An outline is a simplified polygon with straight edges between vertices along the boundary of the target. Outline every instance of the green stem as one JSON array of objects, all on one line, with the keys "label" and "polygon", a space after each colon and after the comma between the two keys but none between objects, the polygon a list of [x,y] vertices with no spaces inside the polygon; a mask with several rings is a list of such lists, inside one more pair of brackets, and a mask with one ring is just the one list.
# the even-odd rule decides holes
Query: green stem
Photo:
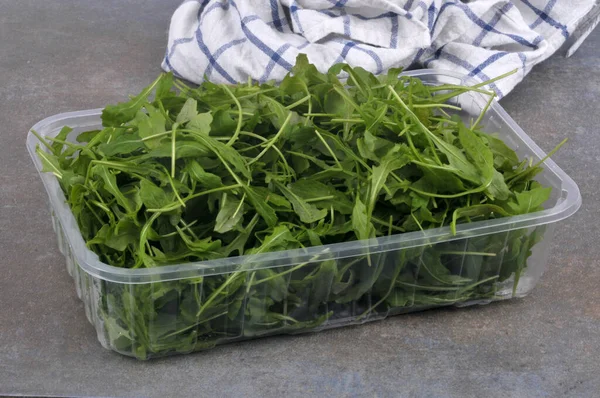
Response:
[{"label": "green stem", "polygon": [[191,329],[215,319],[227,314],[228,310],[208,318],[202,320],[187,327],[178,330],[161,337],[161,339],[166,339],[168,338],[184,332]]},{"label": "green stem", "polygon": [[542,164],[561,148],[568,140],[568,138],[566,138],[560,143],[551,151],[543,158],[536,163],[536,164],[532,166],[528,169],[526,169],[508,179],[507,178],[507,183],[512,184],[516,181],[517,181],[525,175],[526,175],[529,170],[532,169],[539,167]]},{"label": "green stem", "polygon": [[[463,87],[451,93],[434,96],[432,99],[437,102],[442,102],[459,95],[469,91],[478,91],[479,88],[485,86],[502,79],[516,73],[518,69],[513,70],[483,82],[474,85],[469,87]],[[491,96],[491,92],[489,92]]]},{"label": "green stem", "polygon": [[406,283],[408,282],[397,281],[396,283],[400,285],[405,286],[412,287],[416,289],[426,290],[437,291],[455,291],[460,289],[460,287],[455,287],[433,286],[429,286],[416,284]]},{"label": "green stem", "polygon": [[224,283],[223,283],[215,290],[211,294],[204,303],[199,309],[196,314],[196,317],[199,318],[202,314],[210,305],[222,291],[238,277],[242,273],[239,271],[232,273],[227,279]]},{"label": "green stem", "polygon": [[46,146],[53,154],[54,150],[50,144],[36,131],[32,129],[33,130],[30,130],[39,141],[45,146]]},{"label": "green stem", "polygon": [[236,105],[238,109],[238,121],[235,132],[230,140],[225,144],[230,147],[237,139],[240,133],[242,125],[243,119],[243,110],[241,105],[239,101],[231,91],[226,85],[220,85],[228,95],[232,98]]},{"label": "green stem", "polygon": [[145,251],[145,247],[147,243],[147,237],[148,231],[151,227],[153,223],[162,213],[156,212],[148,219],[142,228],[140,232],[139,248],[139,252],[140,252],[135,265],[134,264],[133,268],[139,268],[143,263],[143,257]]},{"label": "green stem", "polygon": [[441,251],[438,253],[442,254],[459,255],[470,255],[481,256],[494,257],[498,254],[495,253],[483,252],[470,252],[468,251],[464,252],[460,251]]},{"label": "green stem", "polygon": [[[181,200],[184,203],[194,198],[195,198],[213,193],[240,188],[242,187],[242,184],[234,184],[228,186],[216,188],[190,195]],[[177,209],[183,205],[175,203],[171,205],[161,208],[155,208],[147,209],[148,212],[168,212]]]},{"label": "green stem", "polygon": [[446,108],[460,111],[463,109],[460,107],[448,104],[438,103],[440,104],[414,104],[413,103],[412,108]]},{"label": "green stem", "polygon": [[292,267],[287,270],[256,281],[252,283],[252,287],[257,285],[282,276],[293,272],[309,264],[311,262],[305,262]]},{"label": "green stem", "polygon": [[447,148],[448,144],[446,143],[430,131],[420,120],[404,102],[397,93],[394,88],[388,85],[388,89],[392,92],[392,94],[395,98],[405,110],[407,113],[420,128],[424,132],[427,139],[432,149],[432,152],[438,164],[442,164],[436,153],[434,143],[439,147]]},{"label": "green stem", "polygon": [[263,150],[258,156],[248,162],[247,164],[250,165],[254,163],[260,159],[268,150],[270,147],[274,145],[274,144],[284,131],[291,118],[292,114],[291,112],[290,112],[279,130],[275,136],[268,142]]},{"label": "green stem", "polygon": [[58,178],[62,180],[63,174],[60,169],[53,165],[48,156],[48,153],[38,148],[39,149],[37,152],[40,157],[46,160],[48,165],[53,169],[52,173]]},{"label": "green stem", "polygon": [[326,148],[340,169],[344,169],[343,168],[340,163],[335,154],[331,148],[327,143],[319,132],[315,129],[315,133]]},{"label": "green stem", "polygon": [[357,318],[359,320],[363,318],[385,301],[389,296],[393,290],[397,279],[403,268],[404,268],[405,262],[403,261],[397,268],[392,278],[391,282],[387,291],[383,297]]},{"label": "green stem", "polygon": [[286,109],[290,110],[299,105],[300,105],[310,99],[310,95],[307,95],[299,100],[285,107]]},{"label": "green stem", "polygon": [[481,121],[483,117],[486,113],[493,102],[495,98],[496,94],[494,93],[495,94],[491,95],[488,101],[483,109],[474,123],[471,127],[471,130],[474,130],[478,125]]},{"label": "green stem", "polygon": [[176,155],[176,132],[177,124],[176,122],[173,126],[172,130],[171,141],[172,141],[171,146],[171,178],[175,178]]},{"label": "green stem", "polygon": [[380,225],[385,226],[391,227],[392,229],[397,231],[400,232],[406,232],[404,228],[399,227],[395,226],[388,221],[385,221],[378,218],[372,216],[371,219],[374,222]]},{"label": "green stem", "polygon": [[304,201],[308,203],[321,201],[326,200],[334,199],[336,197],[332,195],[328,195],[330,196],[325,196],[312,198],[304,199]]}]

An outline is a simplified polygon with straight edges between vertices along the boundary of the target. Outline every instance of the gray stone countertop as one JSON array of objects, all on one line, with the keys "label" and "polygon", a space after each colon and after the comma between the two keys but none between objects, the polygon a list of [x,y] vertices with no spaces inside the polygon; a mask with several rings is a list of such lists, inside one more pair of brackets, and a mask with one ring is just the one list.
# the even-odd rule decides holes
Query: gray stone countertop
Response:
[{"label": "gray stone countertop", "polygon": [[559,224],[547,269],[538,286],[528,298],[468,308],[437,310],[395,317],[379,322],[306,335],[273,337],[223,346],[207,352],[142,362],[102,349],[68,275],[50,223],[46,194],[23,144],[29,128],[40,119],[62,112],[100,107],[123,99],[123,95],[137,92],[159,73],[169,19],[179,1],[128,1],[0,0],[0,361],[0,395],[91,396],[244,396],[251,397],[302,396],[477,397],[600,397],[600,205],[600,81],[600,29],[593,33],[571,59],[556,55],[534,69],[524,82],[501,102],[511,116],[547,152],[568,135],[570,142],[554,156],[555,161],[579,183],[584,203],[578,214]]}]

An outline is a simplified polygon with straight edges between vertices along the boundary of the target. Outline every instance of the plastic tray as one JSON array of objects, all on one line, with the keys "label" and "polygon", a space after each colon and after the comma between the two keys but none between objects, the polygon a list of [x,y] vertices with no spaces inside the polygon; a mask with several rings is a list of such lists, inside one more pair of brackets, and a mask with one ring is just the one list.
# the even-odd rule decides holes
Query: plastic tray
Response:
[{"label": "plastic tray", "polygon": [[[35,153],[37,139],[29,132],[27,147],[48,194],[52,221],[60,250],[66,258],[68,272],[74,278],[77,294],[84,303],[87,317],[94,326],[101,345],[122,354],[142,359],[201,350],[220,344],[267,335],[307,332],[383,319],[387,316],[447,305],[464,306],[523,296],[531,291],[543,273],[553,235],[555,223],[575,213],[582,203],[578,187],[552,160],[545,161],[544,170],[536,180],[554,189],[546,210],[530,214],[459,225],[454,236],[447,227],[395,235],[376,239],[286,251],[145,269],[122,269],[100,262],[97,256],[87,248],[55,175],[41,172],[41,164]],[[483,120],[487,132],[495,132],[523,158],[541,159],[546,155],[517,125],[498,103],[493,103]],[[79,132],[100,127],[101,109],[53,115],[32,127],[43,136],[55,136],[64,125],[74,128],[71,139]],[[442,264],[452,274],[489,287],[466,299],[460,295],[460,285],[443,284],[433,293],[424,296],[422,278],[428,268]],[[477,83],[452,72],[417,70],[405,74],[421,78],[426,84],[470,84]],[[475,118],[487,101],[480,93],[466,93],[455,99],[463,108],[463,118]],[[301,287],[295,281],[294,274],[315,276]],[[433,265],[432,253],[447,252]],[[484,250],[488,255],[465,254]],[[346,289],[354,289],[352,295],[343,294]],[[280,276],[269,279],[276,271]]]}]

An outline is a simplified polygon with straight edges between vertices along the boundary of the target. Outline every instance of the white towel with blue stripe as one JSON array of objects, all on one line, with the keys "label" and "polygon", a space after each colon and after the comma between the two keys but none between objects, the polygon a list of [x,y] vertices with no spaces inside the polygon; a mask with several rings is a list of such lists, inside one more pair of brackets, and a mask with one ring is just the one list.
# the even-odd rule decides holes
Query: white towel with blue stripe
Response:
[{"label": "white towel with blue stripe", "polygon": [[170,26],[168,44],[162,68],[190,81],[199,83],[206,79],[219,83],[245,82],[250,78],[257,81],[281,80],[293,65],[299,52],[307,54],[309,61],[322,71],[339,62],[362,67],[374,73],[381,73],[392,67],[420,67],[453,70],[484,80],[518,68],[519,72],[491,86],[500,98],[507,94],[533,67],[556,51],[574,31],[578,24],[595,5],[596,0],[479,0],[473,1],[421,0],[194,0],[184,2],[174,13]]}]

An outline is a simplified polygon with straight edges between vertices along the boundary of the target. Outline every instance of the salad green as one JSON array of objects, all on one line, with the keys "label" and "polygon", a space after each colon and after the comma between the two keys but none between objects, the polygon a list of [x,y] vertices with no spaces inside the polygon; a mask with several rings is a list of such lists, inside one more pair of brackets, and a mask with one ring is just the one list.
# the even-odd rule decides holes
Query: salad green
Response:
[{"label": "salad green", "polygon": [[[532,179],[542,170],[541,164],[522,160],[500,139],[483,131],[482,117],[465,121],[457,98],[470,91],[489,96],[489,107],[495,96],[483,88],[488,82],[469,87],[450,85],[428,86],[393,69],[381,77],[341,63],[322,74],[301,55],[294,68],[280,84],[250,82],[229,87],[206,82],[194,89],[166,73],[127,102],[107,106],[102,113],[102,129],[80,132],[71,143],[72,130],[65,126],[56,137],[38,137],[42,143],[37,151],[45,170],[58,178],[87,245],[104,263],[123,268],[145,268],[333,244],[448,226],[454,233],[457,224],[539,211],[552,192]],[[504,241],[485,236],[433,245],[339,259],[318,260],[293,266],[265,268],[248,262],[234,272],[181,280],[135,285],[105,284],[99,308],[111,344],[140,358],[207,348],[225,339],[314,329],[326,323],[352,316],[358,320],[420,307],[494,298],[498,283],[514,277],[515,288],[533,245],[541,239],[541,229],[508,231]]]}]

